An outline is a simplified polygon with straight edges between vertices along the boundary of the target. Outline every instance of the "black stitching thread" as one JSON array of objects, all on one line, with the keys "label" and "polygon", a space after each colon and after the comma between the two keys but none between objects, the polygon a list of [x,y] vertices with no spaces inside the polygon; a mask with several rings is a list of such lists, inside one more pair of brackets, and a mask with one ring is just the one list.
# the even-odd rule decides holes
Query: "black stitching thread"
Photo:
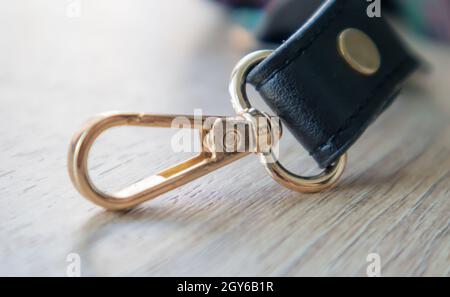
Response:
[{"label": "black stitching thread", "polygon": [[376,97],[376,93],[385,85],[388,80],[398,72],[403,69],[403,67],[410,59],[406,58],[400,62],[397,67],[394,68],[391,72],[386,75],[380,83],[376,86],[372,92],[371,96],[365,99],[363,103],[361,103],[352,115],[347,119],[345,124],[329,137],[327,141],[321,145],[320,145],[310,152],[311,156],[315,154],[319,151],[321,151],[327,146],[336,138],[341,134],[350,128],[350,126],[354,120],[358,118],[364,109],[368,107],[368,103]]},{"label": "black stitching thread", "polygon": [[268,77],[256,85],[254,89],[258,90],[271,80],[281,71],[288,66],[293,62],[304,54],[309,47],[313,44],[315,40],[323,34],[329,27],[336,18],[343,12],[345,5],[347,1],[342,0],[341,5],[335,12],[331,17],[329,17],[328,21],[320,27],[317,30],[310,40],[305,46],[298,49],[293,57],[285,61],[284,64],[275,69]]}]

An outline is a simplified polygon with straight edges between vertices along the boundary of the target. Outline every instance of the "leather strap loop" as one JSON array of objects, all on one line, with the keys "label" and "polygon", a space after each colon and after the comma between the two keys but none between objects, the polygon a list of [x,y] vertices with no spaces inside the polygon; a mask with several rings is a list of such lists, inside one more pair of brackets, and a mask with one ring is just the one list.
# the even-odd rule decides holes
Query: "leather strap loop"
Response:
[{"label": "leather strap loop", "polygon": [[[360,136],[375,118],[389,106],[398,93],[401,83],[418,67],[418,62],[402,43],[387,22],[382,18],[369,18],[366,13],[368,2],[359,0],[329,0],[290,38],[269,57],[251,71],[247,81],[256,88],[267,103],[281,118],[287,126],[322,168],[326,168],[344,154],[347,150]],[[364,75],[352,69],[339,53],[337,43],[340,33],[349,28],[354,28],[363,32],[373,40],[380,52],[381,66],[374,75]]]}]

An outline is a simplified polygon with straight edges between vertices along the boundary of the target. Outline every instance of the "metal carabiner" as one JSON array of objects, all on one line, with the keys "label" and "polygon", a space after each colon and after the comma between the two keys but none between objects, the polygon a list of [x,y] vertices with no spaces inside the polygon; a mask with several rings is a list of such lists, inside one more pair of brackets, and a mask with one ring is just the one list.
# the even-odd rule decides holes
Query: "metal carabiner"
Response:
[{"label": "metal carabiner", "polygon": [[[119,210],[131,208],[143,202],[154,198],[175,188],[179,187],[247,155],[252,152],[256,152],[260,149],[255,140],[251,121],[243,117],[230,118],[222,117],[202,117],[199,121],[195,116],[175,115],[161,115],[130,113],[104,113],[89,121],[82,130],[73,137],[69,150],[68,161],[68,169],[72,182],[81,194],[94,203],[110,210]],[[100,134],[113,127],[124,126],[143,126],[148,127],[171,128],[174,119],[179,118],[188,119],[193,129],[198,129],[201,140],[201,152],[196,156],[136,183],[114,194],[108,194],[100,190],[95,186],[90,178],[88,170],[88,158],[91,147]],[[243,134],[236,128],[240,125],[246,126],[248,133]],[[230,138],[230,133],[236,136]],[[258,131],[261,135],[261,127]]]}]

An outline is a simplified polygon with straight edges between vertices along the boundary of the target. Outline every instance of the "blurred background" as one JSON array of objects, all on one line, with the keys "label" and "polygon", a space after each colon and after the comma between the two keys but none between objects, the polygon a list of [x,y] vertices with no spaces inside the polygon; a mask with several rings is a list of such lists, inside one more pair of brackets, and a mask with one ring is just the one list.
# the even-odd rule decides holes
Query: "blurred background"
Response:
[{"label": "blurred background", "polygon": [[[153,204],[151,213],[120,216],[104,213],[81,197],[73,188],[66,173],[66,155],[71,136],[91,115],[110,110],[181,114],[191,114],[195,108],[201,108],[205,114],[233,115],[227,89],[230,72],[243,55],[256,49],[278,46],[322,1],[302,0],[219,1],[207,0],[132,0],[0,0],[0,180],[0,275],[64,275],[66,270],[66,254],[76,251],[83,255],[85,275],[149,274],[156,275],[224,273],[236,275],[277,273],[276,266],[266,265],[253,252],[264,247],[266,237],[241,242],[241,234],[254,223],[236,228],[208,230],[207,218],[224,227],[223,214],[247,216],[237,210],[281,193],[286,194],[282,188],[261,187],[258,183],[272,182],[254,158],[244,159],[239,166],[224,169],[221,174],[206,177],[193,186],[178,190]],[[424,60],[428,68],[407,84],[406,94],[419,94],[429,102],[404,98],[392,110],[401,110],[416,115],[401,126],[388,120],[378,125],[386,125],[384,132],[372,133],[376,143],[385,137],[397,138],[403,135],[429,135],[450,115],[450,2],[446,0],[382,0],[383,12],[390,17],[398,31]],[[116,190],[185,157],[171,154],[167,131],[118,130],[99,140],[99,148],[94,148],[91,170],[100,187]],[[356,176],[365,170],[360,164],[373,162],[375,154],[353,153],[352,174]],[[182,198],[188,196],[201,207],[193,215],[184,217],[178,210],[188,206]],[[285,155],[295,168],[297,161],[313,163],[295,153]],[[298,274],[319,271],[320,264],[303,265]],[[211,246],[205,247],[199,233],[213,238]],[[179,250],[179,242],[192,245],[192,250]],[[243,183],[237,190],[234,181],[223,177],[236,177]],[[209,185],[209,193],[201,195],[201,185]],[[342,265],[342,273],[353,273],[348,265]],[[224,242],[235,242],[231,249],[223,249]],[[273,214],[261,211],[261,222]],[[227,212],[215,211],[217,201]],[[272,209],[278,201],[259,209]],[[255,98],[256,106],[263,106],[262,101]],[[262,188],[265,196],[254,195]],[[222,260],[232,257],[235,261],[227,263]],[[375,150],[382,150],[382,146],[369,146]],[[301,234],[300,238],[307,240],[309,234]],[[295,243],[285,247],[294,250]],[[392,170],[399,168],[392,162]]]},{"label": "blurred background", "polygon": [[[263,40],[276,41],[283,40],[293,33],[303,22],[324,0],[302,0],[298,1],[288,0],[217,0],[223,3],[234,9],[234,13],[239,16],[238,18],[244,24],[250,27],[260,27],[259,32],[259,38]],[[379,7],[383,10],[383,13],[394,15],[403,21],[410,29],[426,36],[447,42],[450,42],[450,2],[443,0],[382,0]],[[368,5],[377,1],[367,1]],[[262,18],[262,24],[259,22]]]}]

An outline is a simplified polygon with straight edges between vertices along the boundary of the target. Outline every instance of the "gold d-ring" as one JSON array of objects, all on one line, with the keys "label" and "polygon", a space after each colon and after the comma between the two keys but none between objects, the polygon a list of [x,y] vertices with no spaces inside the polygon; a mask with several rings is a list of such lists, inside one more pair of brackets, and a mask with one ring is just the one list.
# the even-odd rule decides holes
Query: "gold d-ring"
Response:
[{"label": "gold d-ring", "polygon": [[[286,187],[295,191],[309,193],[319,192],[334,186],[344,172],[347,161],[346,153],[335,162],[318,175],[309,177],[303,177],[295,174],[286,169],[275,157],[272,151],[259,154],[261,162],[274,180]],[[232,102],[235,112],[239,115],[245,115],[254,109],[248,99],[246,91],[246,80],[248,73],[262,61],[268,57],[274,51],[270,50],[262,50],[251,53],[242,59],[233,70],[229,90]]]}]

